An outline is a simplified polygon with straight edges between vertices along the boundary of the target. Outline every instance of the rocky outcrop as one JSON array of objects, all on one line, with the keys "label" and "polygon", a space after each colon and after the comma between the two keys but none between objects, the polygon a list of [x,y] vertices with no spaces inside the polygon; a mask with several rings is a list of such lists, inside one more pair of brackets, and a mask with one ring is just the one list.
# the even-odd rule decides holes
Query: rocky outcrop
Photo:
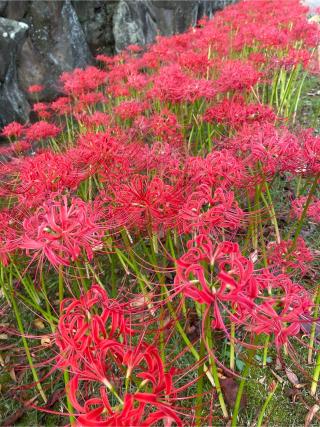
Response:
[{"label": "rocky outcrop", "polygon": [[167,36],[186,31],[190,27],[195,25],[197,21],[204,16],[211,16],[216,11],[222,8],[228,3],[232,3],[232,0],[192,1],[171,1],[153,0],[141,2],[121,0],[115,11],[113,22],[114,27],[115,47],[116,52],[120,51],[130,44],[147,44],[152,42],[158,34]]},{"label": "rocky outcrop", "polygon": [[[131,44],[151,44],[157,35],[170,35],[184,31],[194,24],[205,15],[211,16],[213,12],[236,0],[199,0],[181,1],[143,0],[139,1],[121,0],[94,0],[90,1],[74,0],[53,0],[49,1],[35,0],[0,0],[1,31],[0,38],[0,53],[1,57],[0,72],[1,85],[0,102],[1,126],[12,120],[25,120],[28,116],[30,109],[27,99],[31,102],[36,99],[43,100],[53,99],[60,92],[58,76],[64,71],[68,71],[78,67],[82,68],[93,61],[93,57],[100,52],[111,55],[120,51]],[[37,95],[27,93],[27,87],[35,84],[45,85],[45,90]],[[2,35],[6,33],[11,34],[13,30],[5,30],[10,24],[16,34],[13,39]]]},{"label": "rocky outcrop", "polygon": [[[69,0],[52,2],[44,1],[34,1],[30,3],[27,18],[30,27],[29,36],[22,48],[18,64],[18,76],[20,86],[25,92],[30,85],[39,84],[43,85],[45,89],[41,96],[46,99],[54,98],[59,90],[58,79],[63,71],[69,71],[77,67],[84,67],[92,61],[92,56],[86,41],[85,35],[75,11]],[[28,95],[32,99],[34,95]]]},{"label": "rocky outcrop", "polygon": [[90,1],[85,1],[73,0],[72,5],[77,15],[85,35],[87,43],[93,55],[95,55],[102,52],[108,55],[113,55],[115,52],[115,37],[113,25],[113,17],[119,2],[118,0],[113,1],[113,0],[106,1],[102,0],[98,1],[94,0]]},{"label": "rocky outcrop", "polygon": [[28,119],[30,108],[25,95],[18,84],[16,62],[20,55],[21,50],[27,36],[28,26],[27,24],[4,18],[0,18],[0,128],[10,121],[17,120],[24,121]]}]

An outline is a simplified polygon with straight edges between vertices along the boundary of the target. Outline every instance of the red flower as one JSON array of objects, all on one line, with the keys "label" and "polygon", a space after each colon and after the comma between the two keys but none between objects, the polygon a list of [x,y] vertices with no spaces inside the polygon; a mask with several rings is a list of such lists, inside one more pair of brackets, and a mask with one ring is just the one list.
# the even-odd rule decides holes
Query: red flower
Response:
[{"label": "red flower", "polygon": [[22,134],[24,130],[24,126],[17,122],[11,122],[3,128],[2,132],[2,136],[3,135],[7,137],[12,137],[12,136],[16,137],[20,137]]},{"label": "red flower", "polygon": [[61,129],[53,124],[51,124],[45,121],[38,121],[31,125],[30,127],[25,130],[26,138],[28,140],[31,142],[40,140],[45,139],[51,137],[56,137],[61,131]]},{"label": "red flower", "polygon": [[187,233],[196,231],[200,233],[211,232],[219,228],[224,228],[233,230],[239,228],[244,212],[239,208],[232,192],[225,191],[221,188],[217,188],[212,196],[212,189],[205,184],[203,184],[197,188],[197,190],[190,194],[186,202],[179,213],[179,219],[182,224],[182,230]]},{"label": "red flower", "polygon": [[[40,154],[38,154],[33,157],[27,157],[20,162],[19,166],[17,166],[15,172],[18,173],[19,183],[16,182],[14,190],[12,192],[13,195],[18,196],[19,202],[29,206],[34,206],[43,202],[46,198],[50,198],[52,193],[61,192],[65,190],[75,189],[80,182],[86,177],[85,173],[77,169],[68,155],[57,154],[50,151],[45,151]],[[17,179],[14,173],[14,179]]]},{"label": "red flower", "polygon": [[[312,301],[305,289],[301,286],[292,282],[286,275],[281,275],[275,276],[266,271],[257,278],[258,283],[261,288],[260,301],[248,314],[250,321],[247,328],[253,332],[259,334],[273,334],[276,346],[279,347],[283,345],[287,342],[289,337],[297,335],[301,328],[301,316],[306,315],[312,306]],[[268,289],[268,294],[263,297],[263,289]]]},{"label": "red flower", "polygon": [[125,340],[136,332],[130,327],[128,314],[126,312],[126,305],[120,303],[116,300],[109,298],[107,292],[98,285],[93,285],[90,290],[78,299],[73,298],[65,299],[61,304],[59,321],[56,336],[56,342],[59,348],[60,352],[58,360],[59,367],[74,367],[77,369],[85,363],[85,356],[87,351],[93,350],[101,345],[104,340],[116,339],[122,336]]},{"label": "red flower", "polygon": [[230,100],[225,98],[222,102],[208,108],[204,116],[204,120],[208,122],[217,122],[236,129],[242,126],[246,123],[261,122],[275,122],[276,116],[270,107],[264,105],[251,103],[247,105],[242,97],[236,97]]},{"label": "red flower", "polygon": [[150,178],[143,175],[134,175],[128,179],[126,183],[114,185],[112,203],[110,207],[110,212],[111,222],[116,225],[136,228],[141,229],[151,229],[156,231],[174,226],[176,222],[179,209],[181,202],[181,192],[180,187],[164,183],[166,182],[158,177]]},{"label": "red flower", "polygon": [[[316,222],[320,222],[320,199],[318,199],[314,197],[307,210],[307,216],[311,219]],[[298,218],[300,218],[304,209],[304,207],[307,201],[307,196],[303,196],[296,199],[292,202],[292,208],[294,216]]]},{"label": "red flower", "polygon": [[95,67],[90,66],[83,70],[81,69],[76,69],[71,72],[65,72],[61,75],[60,79],[63,84],[63,86],[65,93],[70,94],[76,96],[83,93],[83,92],[92,91],[103,84],[104,84],[107,76],[106,72]]},{"label": "red flower", "polygon": [[[125,426],[133,425],[142,426],[150,426],[161,420],[174,422],[182,426],[181,421],[169,402],[169,397],[173,397],[175,392],[172,385],[172,371],[165,373],[162,362],[157,349],[142,342],[136,347],[123,345],[115,341],[105,340],[101,345],[92,355],[85,370],[73,374],[68,386],[68,398],[78,413],[77,420],[80,426],[110,426],[114,425]],[[83,381],[89,385],[83,390],[88,389],[91,381],[98,381],[102,386],[92,389],[91,395],[86,398],[84,393],[79,393]],[[123,378],[124,382],[131,381],[131,377],[135,378],[135,385],[136,391],[124,392],[126,384],[116,387],[116,383]],[[109,399],[112,395],[116,397],[119,403],[116,407],[111,405]],[[125,373],[124,377],[118,375],[119,369]]]},{"label": "red flower", "polygon": [[41,263],[46,257],[53,266],[64,265],[69,265],[70,261],[74,261],[84,252],[90,261],[93,256],[93,250],[101,245],[101,239],[103,232],[98,223],[99,216],[89,204],[77,198],[72,198],[69,202],[66,196],[63,196],[61,200],[57,199],[49,200],[39,207],[33,215],[23,221],[23,234],[19,242],[19,247],[26,250],[27,254],[31,255],[34,261],[37,257]]},{"label": "red flower", "polygon": [[[231,314],[231,308],[236,306],[239,311],[250,309],[254,306],[254,299],[257,295],[257,288],[253,272],[253,266],[252,262],[242,256],[239,250],[238,245],[231,242],[225,242],[217,244],[213,244],[212,240],[206,235],[199,235],[197,238],[188,242],[188,250],[180,259],[176,261],[176,274],[174,282],[174,287],[178,293],[182,292],[186,296],[202,304],[212,305],[214,309],[214,328],[225,328],[223,319],[220,308],[220,304],[229,305],[226,315]],[[233,314],[232,317],[236,318],[238,314]]]},{"label": "red flower", "polygon": [[40,92],[44,90],[44,86],[42,85],[32,85],[28,87],[28,92],[31,94]]},{"label": "red flower", "polygon": [[309,270],[310,264],[314,259],[312,254],[301,237],[300,236],[297,240],[294,250],[292,247],[292,240],[286,241],[282,240],[279,244],[275,242],[268,245],[268,251],[267,255],[269,264],[275,269],[279,268],[283,269],[287,272],[291,270],[300,270],[301,273],[304,274]]}]

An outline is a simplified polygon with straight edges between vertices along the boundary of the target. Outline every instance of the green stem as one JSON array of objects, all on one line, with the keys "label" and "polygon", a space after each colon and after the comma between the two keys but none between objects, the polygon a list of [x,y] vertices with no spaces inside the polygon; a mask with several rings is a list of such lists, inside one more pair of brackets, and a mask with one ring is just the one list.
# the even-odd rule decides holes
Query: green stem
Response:
[{"label": "green stem", "polygon": [[[214,379],[216,389],[220,405],[224,418],[228,418],[229,417],[222,391],[219,379],[218,372],[216,364],[214,357],[210,354],[210,363],[212,375]],[[205,337],[207,341],[210,348],[213,349],[213,341],[210,322],[209,316],[207,316],[205,323]]]},{"label": "green stem", "polygon": [[261,409],[258,419],[257,423],[257,427],[261,427],[266,410],[278,386],[278,383],[275,384],[275,385],[269,393]]},{"label": "green stem", "polygon": [[266,200],[262,192],[261,193],[261,197],[267,208],[269,210],[271,223],[273,224],[275,231],[277,243],[281,243],[281,238],[276,215],[271,195],[268,184],[269,183],[265,182],[266,196],[267,194],[268,203]]},{"label": "green stem", "polygon": [[319,350],[317,355],[316,362],[316,363],[313,375],[311,388],[310,392],[313,397],[316,394],[318,383],[320,372],[320,352]]},{"label": "green stem", "polygon": [[230,369],[233,370],[235,369],[235,323],[232,322],[231,324],[230,339]]},{"label": "green stem", "polygon": [[46,403],[47,399],[40,382],[38,375],[34,366],[33,361],[31,354],[26,337],[25,338],[25,333],[22,321],[18,307],[16,301],[14,291],[12,284],[12,273],[10,269],[10,277],[9,281],[11,302],[15,315],[17,322],[19,331],[21,335],[22,340],[25,350],[29,365],[35,382],[41,396],[44,402]]},{"label": "green stem", "polygon": [[310,190],[301,216],[297,224],[291,248],[291,251],[295,249],[297,241],[304,223],[305,217],[306,219],[307,212],[312,200],[312,198],[317,188],[318,182],[320,177],[320,173],[318,173],[315,177],[312,185]]},{"label": "green stem", "polygon": [[[196,427],[202,427],[202,418],[201,416],[203,408],[203,382],[204,378],[203,376],[204,370],[204,366],[205,365],[201,364],[198,369],[197,393],[196,403],[195,408],[196,408],[195,417],[195,423]],[[203,358],[205,354],[205,345],[203,341],[204,340],[201,340],[200,347],[200,359],[204,359]]]},{"label": "green stem", "polygon": [[[175,323],[175,327],[177,331],[178,332],[188,348],[190,352],[194,357],[196,361],[200,361],[201,359],[200,355],[199,354],[190,341],[179,321],[177,317],[174,309],[170,301],[169,300],[169,293],[165,285],[164,288],[168,297],[166,303],[168,307],[170,314],[172,317]],[[211,385],[215,387],[215,382],[213,377],[210,372],[209,368],[204,364],[203,363],[204,369],[204,371],[211,384]]]},{"label": "green stem", "polygon": [[266,367],[267,362],[267,358],[269,346],[270,337],[271,336],[267,335],[264,343],[263,356],[262,362],[262,366],[263,368]]},{"label": "green stem", "polygon": [[311,326],[310,337],[309,345],[308,358],[308,363],[311,364],[312,362],[313,348],[315,339],[316,327],[317,326],[316,321],[318,317],[319,313],[320,295],[320,286],[318,283],[317,290],[315,296],[315,304],[313,316],[314,321]]},{"label": "green stem", "polygon": [[246,363],[245,366],[239,386],[233,411],[232,418],[231,427],[236,427],[237,425],[237,420],[240,408],[240,405],[245,385],[249,372],[251,364],[251,362],[253,358],[255,353],[255,349],[250,349],[248,352],[248,358]]}]

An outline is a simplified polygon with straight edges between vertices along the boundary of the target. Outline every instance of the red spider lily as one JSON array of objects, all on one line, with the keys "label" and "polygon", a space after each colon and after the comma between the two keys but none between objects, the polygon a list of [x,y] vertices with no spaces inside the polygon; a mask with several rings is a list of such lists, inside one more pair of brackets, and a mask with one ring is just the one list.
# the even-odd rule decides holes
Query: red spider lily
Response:
[{"label": "red spider lily", "polygon": [[[141,342],[137,347],[127,346],[111,340],[104,340],[95,353],[90,355],[86,369],[74,374],[68,385],[68,396],[72,404],[79,414],[78,419],[79,425],[114,425],[115,421],[119,425],[141,425],[150,426],[159,420],[171,420],[182,426],[181,421],[169,404],[168,396],[174,396],[174,390],[172,384],[172,371],[165,373],[161,359],[156,348]],[[136,392],[125,392],[122,399],[113,384],[117,381],[114,376],[116,367],[120,367],[127,374],[122,378],[125,382],[134,377],[139,383]],[[78,393],[82,382],[100,381],[101,386],[93,391],[91,396],[85,399],[84,403],[80,403]],[[118,403],[117,407],[111,407],[110,400],[112,394],[117,397]]]},{"label": "red spider lily", "polygon": [[107,100],[102,92],[89,92],[87,93],[83,93],[78,96],[76,106],[75,104],[74,111],[82,111],[88,107],[91,107],[99,103],[105,102]]},{"label": "red spider lily", "polygon": [[[317,198],[313,197],[312,201],[307,209],[307,216],[311,219],[316,222],[320,222],[320,199],[315,199]],[[307,197],[303,196],[296,199],[292,202],[292,210],[294,215],[298,218],[300,218],[304,209],[304,207],[307,201]]]},{"label": "red spider lily", "polygon": [[115,114],[119,116],[122,120],[131,119],[132,119],[139,115],[148,108],[148,104],[146,102],[132,101],[125,101],[120,104],[114,108],[114,110]]},{"label": "red spider lily", "polygon": [[307,174],[311,173],[312,174],[320,174],[320,137],[313,135],[313,129],[302,131],[300,135],[302,146],[302,154],[304,158],[305,162],[305,170]]},{"label": "red spider lily", "polygon": [[221,63],[222,67],[221,68],[219,77],[216,82],[216,88],[221,92],[236,91],[240,91],[247,90],[254,86],[258,82],[261,77],[261,73],[255,69],[255,68],[250,62],[246,62],[241,60],[228,60]]},{"label": "red spider lily", "polygon": [[[100,387],[100,397],[89,399],[78,411],[83,413],[77,417],[77,425],[82,427],[108,426],[112,426],[116,425],[120,427],[137,426],[148,427],[154,425],[159,421],[163,421],[165,426],[171,426],[173,421],[179,426],[183,425],[181,421],[173,409],[167,404],[158,401],[156,395],[148,393],[125,394],[121,408],[113,408],[110,403],[104,387]],[[74,388],[78,386],[77,382],[70,383],[70,387]],[[79,408],[76,401],[70,399],[73,405]]]},{"label": "red spider lily", "polygon": [[186,202],[179,213],[179,217],[182,223],[182,230],[187,233],[195,231],[201,233],[210,232],[218,228],[235,229],[239,228],[241,220],[244,215],[243,211],[239,208],[232,192],[227,192],[220,188],[218,188],[212,196],[212,189],[205,184],[203,184],[197,188],[197,190],[190,194]]},{"label": "red spider lily", "polygon": [[99,214],[94,211],[90,205],[78,198],[72,198],[68,201],[67,197],[65,195],[60,199],[51,199],[38,208],[35,213],[23,221],[23,235],[19,240],[18,247],[26,250],[26,254],[31,254],[33,260],[38,258],[41,262],[46,258],[53,266],[68,265],[79,257],[83,251],[84,251],[89,260],[93,258],[93,250],[101,244],[101,238],[104,232],[98,224]]},{"label": "red spider lily", "polygon": [[126,315],[126,306],[121,304],[116,300],[109,298],[106,291],[98,285],[93,285],[88,292],[78,299],[72,298],[64,300],[61,304],[59,321],[56,336],[56,342],[59,348],[60,354],[58,360],[59,367],[76,366],[83,365],[86,352],[93,350],[101,344],[104,340],[117,339],[120,335],[126,343],[126,339],[136,332],[129,325],[129,321]]},{"label": "red spider lily", "polygon": [[178,148],[180,148],[183,144],[182,128],[177,119],[176,115],[168,110],[163,108],[159,114],[155,113],[149,118],[141,116],[136,118],[133,125],[145,142],[161,142],[172,145]]},{"label": "red spider lily", "polygon": [[159,74],[154,77],[154,86],[148,93],[149,98],[155,97],[163,101],[169,101],[173,103],[182,102],[193,102],[196,100],[201,98],[210,99],[216,94],[213,83],[205,79],[193,79],[183,73],[180,67],[176,64],[161,68]]},{"label": "red spider lily", "polygon": [[259,104],[245,104],[243,97],[236,97],[231,100],[225,99],[220,103],[209,108],[204,115],[204,120],[210,122],[217,122],[236,129],[243,126],[245,123],[262,122],[268,122],[273,123],[277,117],[270,107]]},{"label": "red spider lily", "polygon": [[114,176],[118,177],[130,172],[130,159],[134,158],[136,149],[133,145],[126,145],[120,141],[108,131],[104,133],[87,133],[78,139],[76,148],[68,150],[66,154],[78,169],[86,171],[89,176],[97,173],[102,182],[104,180],[111,181]]},{"label": "red spider lily", "polygon": [[71,101],[69,97],[59,97],[58,99],[54,101],[50,104],[50,108],[56,113],[62,115],[71,113],[72,109]]},{"label": "red spider lily", "polygon": [[96,111],[92,114],[88,113],[90,114],[84,112],[78,113],[74,111],[73,114],[74,118],[80,123],[84,125],[89,132],[90,132],[101,126],[105,128],[109,127],[112,120],[110,116],[110,115],[107,114],[99,111]]},{"label": "red spider lily", "polygon": [[52,114],[49,110],[49,105],[45,103],[41,102],[40,102],[33,104],[33,111],[35,111],[38,115],[39,117],[43,119],[47,119],[50,118]]},{"label": "red spider lily", "polygon": [[17,122],[11,122],[3,128],[2,132],[2,136],[3,135],[7,137],[19,137],[23,134],[24,128],[24,126]]},{"label": "red spider lily", "polygon": [[15,187],[10,191],[18,197],[19,202],[27,206],[35,206],[42,202],[53,193],[76,188],[82,180],[86,178],[85,173],[77,170],[71,159],[66,156],[68,155],[57,154],[50,151],[45,151],[40,154],[30,157],[25,158],[16,169],[20,183],[15,183]]},{"label": "red spider lily", "polygon": [[94,90],[105,82],[107,74],[106,72],[92,66],[88,66],[85,70],[80,69],[76,69],[71,72],[65,72],[61,75],[60,79],[63,84],[63,88],[66,94],[70,94],[76,96],[85,92]]},{"label": "red spider lily", "polygon": [[44,86],[42,85],[32,85],[28,87],[28,92],[31,93],[31,94],[40,92],[44,90]]},{"label": "red spider lily", "polygon": [[233,306],[249,309],[254,306],[254,299],[257,295],[257,288],[253,272],[253,263],[241,255],[238,245],[231,242],[225,242],[217,244],[213,244],[212,240],[206,235],[199,235],[197,238],[188,242],[188,250],[180,259],[176,261],[176,273],[174,284],[176,291],[203,304],[214,306],[214,317],[215,319],[213,324],[215,328],[225,328],[224,323],[218,303],[229,303]]},{"label": "red spider lily", "polygon": [[282,240],[279,244],[275,242],[268,245],[268,261],[275,269],[280,268],[286,271],[291,270],[299,270],[303,275],[310,269],[310,264],[314,258],[311,252],[306,245],[303,239],[300,236],[297,240],[295,247],[293,247],[293,242],[289,240],[290,241],[286,241]]},{"label": "red spider lily", "polygon": [[240,153],[244,164],[252,171],[256,171],[257,175],[263,175],[266,177],[273,176],[278,172],[284,172],[299,173],[303,164],[303,160],[300,145],[297,138],[284,127],[277,128],[270,123],[245,125],[228,144],[235,150],[235,153]]},{"label": "red spider lily", "polygon": [[33,124],[25,130],[26,139],[31,142],[40,140],[45,139],[51,137],[56,137],[61,131],[61,129],[53,124],[44,121],[40,121]]},{"label": "red spider lily", "polygon": [[279,347],[285,344],[290,336],[294,336],[298,334],[301,328],[301,316],[306,315],[312,306],[312,301],[305,289],[301,286],[292,282],[287,276],[283,275],[275,276],[268,272],[266,272],[257,278],[259,286],[265,287],[269,289],[268,295],[261,299],[260,303],[256,305],[254,309],[250,311],[250,317],[251,321],[249,326],[247,326],[250,330],[258,334],[264,333],[267,334],[273,334],[276,346]]},{"label": "red spider lily", "polygon": [[165,181],[157,177],[150,179],[146,176],[140,175],[134,175],[126,183],[115,186],[112,203],[110,207],[110,214],[112,221],[120,226],[134,227],[140,229],[151,229],[156,231],[162,229],[175,225],[179,209],[182,199],[181,189],[177,186],[166,184]]},{"label": "red spider lily", "polygon": [[231,150],[224,149],[220,151],[213,151],[212,153],[208,154],[206,158],[194,157],[188,158],[185,164],[186,171],[192,183],[199,185],[200,184],[205,184],[209,186],[220,187],[227,190],[233,187],[238,188],[245,185],[248,179],[248,173],[246,170],[245,165],[242,159],[236,157]]}]

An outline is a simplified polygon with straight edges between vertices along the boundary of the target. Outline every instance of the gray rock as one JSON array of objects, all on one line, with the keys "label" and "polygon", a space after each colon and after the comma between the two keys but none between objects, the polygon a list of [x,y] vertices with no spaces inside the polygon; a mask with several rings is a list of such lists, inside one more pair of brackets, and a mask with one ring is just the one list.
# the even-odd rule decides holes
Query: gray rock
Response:
[{"label": "gray rock", "polygon": [[0,128],[13,120],[26,121],[30,112],[30,108],[25,95],[21,90],[18,84],[16,66],[17,58],[24,42],[27,36],[28,26],[24,23],[4,18],[0,18]]},{"label": "gray rock", "polygon": [[79,20],[85,34],[86,40],[89,46],[91,52],[95,55],[102,52],[110,55],[114,54],[114,48],[113,19],[114,12],[118,3],[118,0],[114,1],[91,1],[73,0],[72,3]]},{"label": "gray rock", "polygon": [[59,86],[58,79],[62,72],[71,70],[78,67],[84,67],[92,61],[92,57],[86,41],[85,36],[76,13],[69,0],[64,1],[32,1],[28,13],[27,19],[30,24],[30,35],[27,41],[22,48],[19,60],[18,68],[19,84],[25,92],[30,85],[41,84],[45,86],[45,91],[39,95],[28,95],[29,100],[42,99],[51,99],[55,97],[59,91]]},{"label": "gray rock", "polygon": [[9,3],[5,0],[0,0],[0,14],[2,15],[4,12],[7,6],[7,3]]},{"label": "gray rock", "polygon": [[128,0],[121,0],[118,5],[114,13],[113,22],[113,29],[115,44],[115,49],[118,53],[130,44],[138,44],[143,45],[148,44],[154,41],[156,35],[163,35],[167,36],[183,32],[195,25],[197,21],[204,16],[210,16],[216,11],[231,3],[235,2],[235,0],[214,0],[210,1],[202,0],[179,1],[161,0],[132,1]]},{"label": "gray rock", "polygon": [[129,45],[134,44],[144,45],[153,41],[157,33],[158,29],[155,20],[152,7],[150,7],[149,2],[137,2],[121,0],[116,8],[113,19],[113,30],[115,41],[115,51],[119,52]]},{"label": "gray rock", "polygon": [[7,4],[5,10],[5,16],[10,19],[21,21],[25,18],[28,12],[30,5],[30,1],[18,0],[10,0],[6,2]]}]

